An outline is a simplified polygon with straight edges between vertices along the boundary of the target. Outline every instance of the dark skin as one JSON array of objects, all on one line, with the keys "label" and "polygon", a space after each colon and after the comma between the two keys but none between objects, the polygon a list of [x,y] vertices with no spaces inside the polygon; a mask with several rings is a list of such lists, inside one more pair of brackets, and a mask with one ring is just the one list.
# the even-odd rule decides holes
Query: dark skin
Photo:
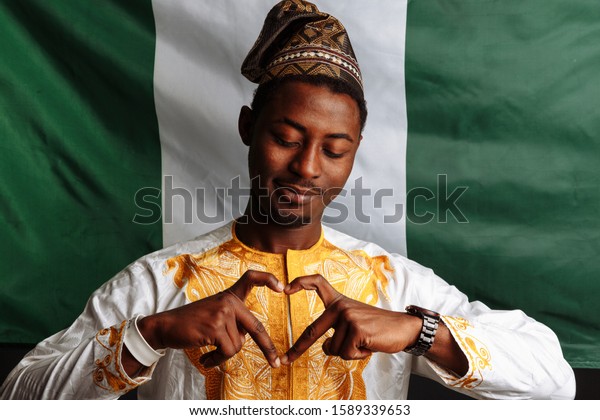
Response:
[{"label": "dark skin", "polygon": [[[274,345],[263,325],[247,308],[244,302],[253,287],[267,287],[280,294],[283,290],[283,286],[272,274],[249,270],[230,288],[220,293],[175,309],[145,317],[138,322],[138,328],[150,346],[155,349],[168,348],[181,349],[214,345],[217,349],[203,355],[199,361],[206,367],[216,367],[240,351],[246,339],[246,333],[255,341],[272,367],[276,368],[280,366],[280,360]],[[121,362],[126,372],[130,377],[136,377],[145,367],[135,359],[125,346]]]},{"label": "dark skin", "polygon": [[[143,318],[137,326],[152,348],[182,348],[215,345],[217,349],[203,356],[200,362],[207,367],[217,366],[240,351],[247,333],[256,342],[272,367],[293,363],[320,337],[333,327],[335,333],[323,343],[323,352],[349,360],[366,358],[374,352],[397,353],[414,344],[419,337],[422,321],[415,316],[381,309],[351,299],[338,292],[320,275],[298,277],[285,287],[269,273],[247,272],[234,286],[226,291],[179,308]],[[284,253],[289,249],[308,249],[320,239],[323,211],[342,188],[350,174],[361,139],[361,130],[358,106],[350,96],[332,92],[327,88],[300,82],[291,82],[282,85],[257,116],[248,106],[241,109],[238,128],[242,140],[249,149],[249,168],[252,185],[252,195],[245,213],[245,223],[236,224],[237,237],[245,244],[265,252]],[[245,306],[244,301],[253,287],[268,287],[273,291],[290,295],[303,290],[314,290],[325,304],[325,311],[280,358],[264,327]],[[441,322],[434,342],[426,357],[461,376],[468,371],[468,362],[447,328]],[[122,359],[124,370],[131,376],[141,371],[144,367],[125,349]]]},{"label": "dark skin", "polygon": [[321,231],[321,218],[326,207],[341,190],[350,174],[361,138],[360,115],[355,101],[350,96],[331,93],[328,88],[295,82],[283,85],[257,117],[249,107],[243,107],[240,113],[239,130],[243,142],[249,149],[249,178],[256,180],[260,175],[260,187],[264,190],[259,194],[257,182],[253,182],[252,196],[246,214],[250,223],[238,224],[237,234],[240,239],[249,246],[272,253],[282,253],[289,249],[307,249],[319,239]]}]

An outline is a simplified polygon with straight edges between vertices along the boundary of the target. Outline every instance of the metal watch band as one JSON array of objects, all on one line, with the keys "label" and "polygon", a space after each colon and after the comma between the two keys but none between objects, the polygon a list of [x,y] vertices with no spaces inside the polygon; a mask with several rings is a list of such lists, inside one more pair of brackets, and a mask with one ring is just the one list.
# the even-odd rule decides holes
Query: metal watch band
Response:
[{"label": "metal watch band", "polygon": [[420,356],[426,353],[432,346],[434,342],[440,319],[440,315],[436,312],[424,309],[414,305],[406,306],[407,313],[414,316],[420,317],[423,321],[422,329],[419,337],[417,341],[414,345],[407,348],[404,351],[416,356]]}]

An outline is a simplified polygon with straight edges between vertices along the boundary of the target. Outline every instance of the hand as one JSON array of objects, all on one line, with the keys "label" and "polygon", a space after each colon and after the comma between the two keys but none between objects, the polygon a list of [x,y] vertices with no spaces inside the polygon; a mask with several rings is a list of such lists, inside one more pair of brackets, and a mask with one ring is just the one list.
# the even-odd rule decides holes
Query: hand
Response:
[{"label": "hand", "polygon": [[188,348],[212,345],[217,348],[201,356],[200,363],[207,368],[219,365],[240,351],[245,341],[245,334],[249,334],[259,347],[272,367],[280,367],[280,362],[276,349],[263,324],[249,311],[244,302],[253,287],[266,286],[278,293],[283,292],[283,285],[270,273],[249,270],[230,288],[217,294],[175,309],[143,318],[139,323],[140,331],[153,348]]},{"label": "hand", "polygon": [[315,290],[325,306],[325,312],[309,326],[281,359],[281,364],[290,364],[300,357],[306,350],[331,328],[335,329],[333,336],[326,339],[323,345],[323,350],[327,355],[338,356],[346,360],[363,359],[375,352],[396,353],[415,343],[419,336],[423,320],[405,313],[385,310],[359,302],[345,296],[333,288],[329,282],[320,275],[312,275],[297,278],[284,288],[284,293],[290,295],[302,290]]}]

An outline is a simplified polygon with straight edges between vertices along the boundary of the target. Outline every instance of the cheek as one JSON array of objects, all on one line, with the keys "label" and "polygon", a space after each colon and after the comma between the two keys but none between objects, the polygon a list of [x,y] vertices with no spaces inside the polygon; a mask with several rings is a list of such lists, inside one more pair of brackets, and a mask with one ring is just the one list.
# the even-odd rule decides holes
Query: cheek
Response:
[{"label": "cheek", "polygon": [[340,189],[344,186],[352,171],[353,165],[353,159],[349,159],[332,166],[331,164],[328,176],[330,185],[334,188],[339,188]]},{"label": "cheek", "polygon": [[323,202],[325,205],[329,205],[329,203],[335,199],[335,197],[339,195],[342,189],[342,187],[329,187],[323,195]]},{"label": "cheek", "polygon": [[323,197],[325,203],[328,204],[341,192],[346,182],[350,175],[352,168],[352,161],[350,161],[344,165],[340,165],[335,168],[331,167],[327,177],[327,189]]},{"label": "cheek", "polygon": [[249,167],[251,176],[260,175],[267,178],[274,173],[279,172],[285,165],[286,156],[283,154],[268,148],[269,147],[251,147],[249,154]]}]

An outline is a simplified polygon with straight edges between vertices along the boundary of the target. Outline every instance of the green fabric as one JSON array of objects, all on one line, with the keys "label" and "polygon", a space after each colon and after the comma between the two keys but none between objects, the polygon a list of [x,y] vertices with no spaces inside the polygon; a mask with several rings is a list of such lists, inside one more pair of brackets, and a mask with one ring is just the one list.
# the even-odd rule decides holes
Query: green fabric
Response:
[{"label": "green fabric", "polygon": [[[407,27],[406,76],[408,117],[407,190],[426,187],[437,195],[437,174],[447,174],[448,196],[457,186],[469,187],[455,202],[469,223],[460,223],[448,212],[447,223],[438,222],[437,200],[416,197],[412,220],[407,223],[408,257],[433,268],[438,274],[470,296],[498,309],[520,308],[534,318],[550,326],[559,336],[566,358],[575,367],[600,368],[600,281],[600,108],[600,8],[597,0],[535,0],[471,1],[425,0],[409,2]],[[417,217],[432,214],[436,217],[427,224]]]},{"label": "green fabric", "polygon": [[160,145],[153,98],[154,24],[151,1],[57,1],[0,1],[0,111],[0,222],[2,229],[0,254],[0,343],[33,343],[69,325],[81,311],[91,292],[136,258],[162,246],[162,224],[141,225],[131,222],[137,210],[134,201],[135,192],[142,187],[160,188]]}]

